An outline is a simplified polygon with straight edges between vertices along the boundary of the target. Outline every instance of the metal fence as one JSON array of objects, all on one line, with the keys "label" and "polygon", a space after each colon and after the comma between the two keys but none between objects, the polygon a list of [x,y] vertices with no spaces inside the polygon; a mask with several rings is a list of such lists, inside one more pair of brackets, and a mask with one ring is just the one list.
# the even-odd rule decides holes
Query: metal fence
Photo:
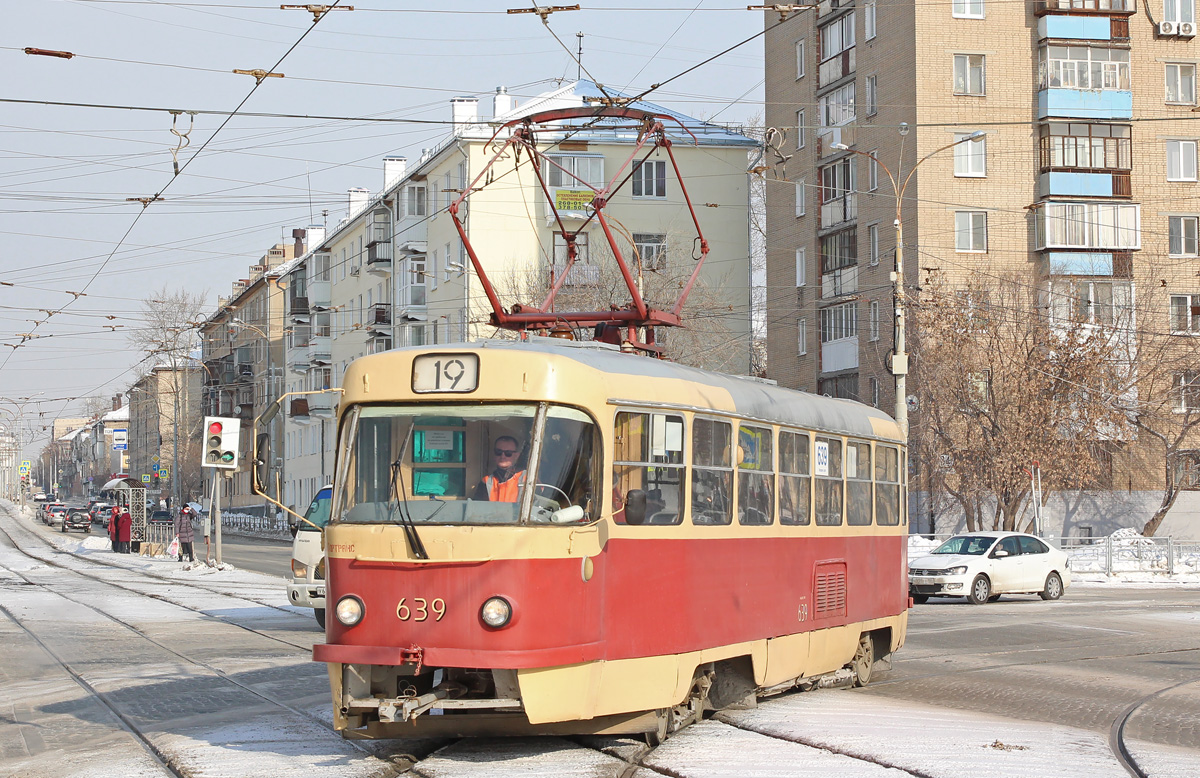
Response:
[{"label": "metal fence", "polygon": [[222,532],[232,531],[260,537],[269,537],[285,539],[290,539],[291,535],[285,518],[273,515],[263,516],[236,513],[230,514],[222,513]]},{"label": "metal fence", "polygon": [[[1067,552],[1072,573],[1103,573],[1109,575],[1127,572],[1154,573],[1169,575],[1186,572],[1200,572],[1200,541],[1182,541],[1167,537],[1147,537],[1134,535],[1128,536],[1046,538],[1049,542]],[[930,549],[934,548],[953,535],[920,535],[930,540]],[[919,552],[910,550],[910,560]]]}]

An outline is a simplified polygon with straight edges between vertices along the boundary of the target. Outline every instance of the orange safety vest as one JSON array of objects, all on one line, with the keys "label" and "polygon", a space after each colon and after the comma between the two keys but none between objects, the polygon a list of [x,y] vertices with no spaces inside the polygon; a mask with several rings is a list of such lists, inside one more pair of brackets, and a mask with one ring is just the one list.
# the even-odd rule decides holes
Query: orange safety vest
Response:
[{"label": "orange safety vest", "polygon": [[518,499],[520,489],[524,483],[526,471],[522,471],[505,481],[501,482],[493,476],[489,475],[483,479],[487,489],[489,501],[515,503]]}]

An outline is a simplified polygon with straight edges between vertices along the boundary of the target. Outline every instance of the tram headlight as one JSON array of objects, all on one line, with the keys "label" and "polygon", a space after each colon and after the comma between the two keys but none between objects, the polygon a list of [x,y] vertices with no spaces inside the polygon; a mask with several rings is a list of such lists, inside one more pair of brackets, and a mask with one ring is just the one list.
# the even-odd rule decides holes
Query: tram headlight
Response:
[{"label": "tram headlight", "polygon": [[364,605],[360,599],[352,595],[348,595],[341,598],[338,602],[335,609],[335,615],[339,622],[346,626],[353,626],[357,624],[362,620],[364,613]]},{"label": "tram headlight", "polygon": [[967,571],[967,566],[963,565],[947,569],[944,574],[951,575],[964,575]]},{"label": "tram headlight", "polygon": [[497,629],[504,627],[509,623],[512,617],[512,608],[509,602],[501,597],[492,597],[484,602],[480,612],[481,619],[487,626]]}]

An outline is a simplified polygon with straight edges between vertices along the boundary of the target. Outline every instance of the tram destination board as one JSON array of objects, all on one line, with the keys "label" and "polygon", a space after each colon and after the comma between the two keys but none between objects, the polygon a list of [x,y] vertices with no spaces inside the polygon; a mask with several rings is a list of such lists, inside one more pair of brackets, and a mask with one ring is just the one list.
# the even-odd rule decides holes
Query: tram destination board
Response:
[{"label": "tram destination board", "polygon": [[443,392],[462,393],[473,392],[478,388],[479,376],[479,357],[475,354],[463,353],[461,354],[431,354],[418,356],[413,360],[412,377],[412,392],[417,393],[428,393]]}]

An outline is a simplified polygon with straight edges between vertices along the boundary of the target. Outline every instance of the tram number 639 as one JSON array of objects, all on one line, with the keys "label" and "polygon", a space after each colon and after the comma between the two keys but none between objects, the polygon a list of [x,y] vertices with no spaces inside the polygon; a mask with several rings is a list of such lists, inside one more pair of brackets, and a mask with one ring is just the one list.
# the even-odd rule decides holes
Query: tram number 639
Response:
[{"label": "tram number 639", "polygon": [[413,598],[410,605],[407,598],[400,598],[397,608],[397,615],[400,621],[411,621],[422,622],[427,621],[432,613],[435,621],[439,621],[444,617],[446,610],[446,603],[441,597],[430,600],[423,598]]}]

